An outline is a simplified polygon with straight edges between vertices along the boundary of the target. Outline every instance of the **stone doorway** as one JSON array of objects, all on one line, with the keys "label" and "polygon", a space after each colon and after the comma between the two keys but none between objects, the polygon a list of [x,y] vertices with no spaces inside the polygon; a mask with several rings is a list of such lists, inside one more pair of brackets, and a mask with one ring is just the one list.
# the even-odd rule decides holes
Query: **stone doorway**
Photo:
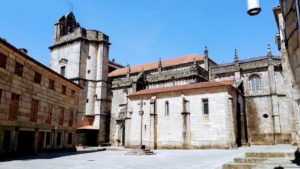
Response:
[{"label": "stone doorway", "polygon": [[38,133],[37,148],[38,153],[39,152],[43,152],[45,148],[44,146],[45,138],[45,132],[40,132]]},{"label": "stone doorway", "polygon": [[11,131],[7,130],[5,132],[4,130],[3,141],[3,149],[7,151],[8,150],[10,149],[11,135]]},{"label": "stone doorway", "polygon": [[35,142],[34,135],[35,135],[34,131],[19,131],[18,137],[17,152],[23,154],[34,153],[34,146]]}]

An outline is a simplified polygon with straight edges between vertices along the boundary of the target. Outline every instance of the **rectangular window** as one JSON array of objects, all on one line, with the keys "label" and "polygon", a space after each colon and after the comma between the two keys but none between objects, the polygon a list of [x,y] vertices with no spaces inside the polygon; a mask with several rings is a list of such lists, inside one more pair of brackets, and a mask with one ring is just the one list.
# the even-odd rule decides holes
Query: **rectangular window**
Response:
[{"label": "rectangular window", "polygon": [[50,132],[46,132],[46,146],[50,145],[51,141],[51,133]]},{"label": "rectangular window", "polygon": [[65,72],[66,66],[61,66],[60,70],[60,74],[63,76],[65,76]]},{"label": "rectangular window", "polygon": [[61,92],[61,94],[66,95],[66,86],[64,85],[62,85]]},{"label": "rectangular window", "polygon": [[53,104],[48,103],[47,114],[46,122],[47,124],[51,124],[52,118],[52,114]]},{"label": "rectangular window", "polygon": [[61,145],[61,134],[62,136],[61,132],[57,132],[56,145]]},{"label": "rectangular window", "polygon": [[74,100],[75,96],[75,90],[71,90],[71,98],[73,98]]},{"label": "rectangular window", "polygon": [[68,133],[68,142],[67,140],[68,145],[71,145],[72,143],[72,136],[73,134],[72,133]]},{"label": "rectangular window", "polygon": [[69,127],[72,127],[73,125],[73,121],[74,111],[72,110],[70,110],[69,115]]},{"label": "rectangular window", "polygon": [[49,79],[49,89],[54,90],[55,86],[55,81],[51,79]]},{"label": "rectangular window", "polygon": [[12,93],[11,98],[9,111],[9,115],[8,120],[17,120],[17,116],[19,107],[19,103],[20,95]]},{"label": "rectangular window", "polygon": [[24,67],[21,63],[17,62],[16,63],[15,68],[15,72],[14,73],[19,76],[22,76],[23,72],[23,67]]},{"label": "rectangular window", "polygon": [[7,56],[1,53],[0,54],[0,67],[5,69],[6,68]]},{"label": "rectangular window", "polygon": [[35,71],[34,82],[40,84],[41,84],[41,80],[42,76],[40,73],[36,72]]},{"label": "rectangular window", "polygon": [[165,103],[165,116],[169,116],[169,102],[167,100]]},{"label": "rectangular window", "polygon": [[59,125],[63,125],[64,119],[64,111],[65,111],[64,107],[60,107],[59,121]]},{"label": "rectangular window", "polygon": [[33,122],[37,122],[37,118],[39,103],[39,101],[35,99],[32,99],[31,106],[30,121]]},{"label": "rectangular window", "polygon": [[208,99],[202,99],[203,110],[203,114],[208,115],[209,113],[209,104]]}]

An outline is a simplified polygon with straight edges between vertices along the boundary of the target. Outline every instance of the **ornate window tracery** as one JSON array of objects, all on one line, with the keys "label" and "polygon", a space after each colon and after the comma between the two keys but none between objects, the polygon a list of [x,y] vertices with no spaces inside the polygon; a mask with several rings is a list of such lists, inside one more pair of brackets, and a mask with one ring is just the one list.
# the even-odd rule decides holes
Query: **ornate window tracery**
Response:
[{"label": "ornate window tracery", "polygon": [[250,91],[256,93],[254,92],[259,92],[261,89],[261,79],[259,75],[255,74],[253,76],[252,74],[249,78],[249,87]]}]

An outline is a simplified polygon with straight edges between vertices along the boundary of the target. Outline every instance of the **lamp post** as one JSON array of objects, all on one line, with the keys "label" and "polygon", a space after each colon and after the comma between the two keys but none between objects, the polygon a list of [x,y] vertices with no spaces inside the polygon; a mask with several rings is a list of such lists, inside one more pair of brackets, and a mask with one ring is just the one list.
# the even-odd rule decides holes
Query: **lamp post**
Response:
[{"label": "lamp post", "polygon": [[260,4],[260,0],[247,0],[247,8],[248,6],[247,11],[247,13],[251,16],[258,15],[261,11]]}]

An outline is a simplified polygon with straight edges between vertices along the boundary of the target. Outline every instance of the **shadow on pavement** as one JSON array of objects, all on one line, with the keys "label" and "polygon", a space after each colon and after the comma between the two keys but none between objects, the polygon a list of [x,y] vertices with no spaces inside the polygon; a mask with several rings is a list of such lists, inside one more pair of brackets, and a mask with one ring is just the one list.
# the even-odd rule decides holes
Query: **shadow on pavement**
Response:
[{"label": "shadow on pavement", "polygon": [[299,147],[295,152],[295,158],[296,159],[292,160],[292,163],[296,164],[296,165],[300,166],[300,156]]},{"label": "shadow on pavement", "polygon": [[44,159],[51,159],[68,156],[84,154],[97,152],[101,151],[105,151],[103,150],[92,150],[88,151],[78,151],[60,152],[51,152],[36,154],[25,154],[27,155],[21,154],[12,153],[0,155],[0,162],[10,161],[17,160],[27,160]]}]

